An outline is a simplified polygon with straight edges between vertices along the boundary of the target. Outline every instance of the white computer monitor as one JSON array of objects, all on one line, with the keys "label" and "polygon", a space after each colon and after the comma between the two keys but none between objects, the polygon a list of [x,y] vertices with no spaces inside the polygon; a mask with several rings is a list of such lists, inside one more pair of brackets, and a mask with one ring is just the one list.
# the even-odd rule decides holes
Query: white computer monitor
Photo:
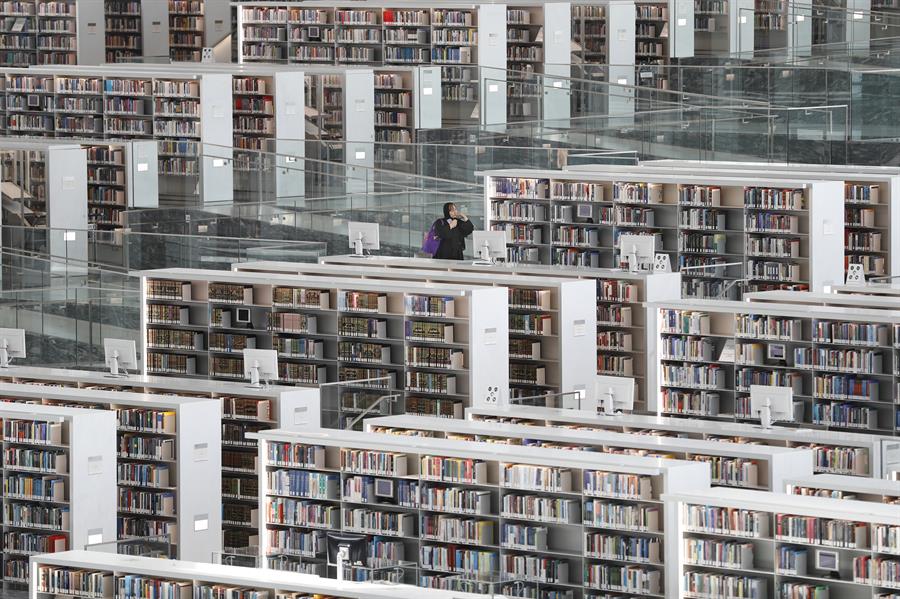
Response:
[{"label": "white computer monitor", "polygon": [[0,328],[0,368],[8,368],[12,358],[26,358],[26,352],[25,329]]},{"label": "white computer monitor", "polygon": [[250,380],[250,387],[261,387],[260,381],[267,381],[277,380],[278,376],[278,362],[276,350],[258,349],[243,349],[244,367],[244,377]]},{"label": "white computer monitor", "polygon": [[627,263],[630,271],[635,272],[651,269],[655,253],[656,245],[656,237],[651,235],[621,234],[618,239],[618,245],[621,258]]},{"label": "white computer monitor", "polygon": [[348,227],[349,247],[353,249],[356,256],[362,256],[365,250],[380,250],[380,240],[379,225],[376,223],[372,223],[353,221],[348,221]]},{"label": "white computer monitor", "polygon": [[507,248],[506,249],[507,237],[505,231],[497,231],[489,230],[487,231],[473,231],[473,247],[475,252],[479,259],[477,263],[492,263],[496,260],[503,260],[506,258]]},{"label": "white computer monitor", "polygon": [[607,415],[612,415],[618,412],[633,411],[635,382],[634,378],[628,377],[598,375],[595,380],[595,397],[601,412]]},{"label": "white computer monitor", "polygon": [[114,377],[118,377],[127,376],[129,369],[134,370],[138,370],[136,344],[134,340],[105,338],[104,343],[105,364],[109,369],[109,376]]},{"label": "white computer monitor", "polygon": [[791,387],[761,385],[750,385],[750,401],[751,417],[760,418],[762,428],[771,428],[772,423],[778,421],[793,421],[793,391]]},{"label": "white computer monitor", "polygon": [[838,552],[829,550],[816,550],[815,559],[815,566],[817,570],[821,570],[829,572],[840,572],[840,558]]}]

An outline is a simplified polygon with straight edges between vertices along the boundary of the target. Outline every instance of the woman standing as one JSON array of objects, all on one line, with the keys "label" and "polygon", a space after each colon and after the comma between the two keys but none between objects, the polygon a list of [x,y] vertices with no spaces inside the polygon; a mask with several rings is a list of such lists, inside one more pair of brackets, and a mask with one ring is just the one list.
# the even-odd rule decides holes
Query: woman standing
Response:
[{"label": "woman standing", "polygon": [[465,248],[465,238],[471,235],[474,229],[473,225],[466,215],[459,211],[454,203],[448,202],[443,205],[444,218],[436,220],[432,227],[435,233],[440,240],[440,244],[433,257],[437,259],[456,260],[462,260]]}]

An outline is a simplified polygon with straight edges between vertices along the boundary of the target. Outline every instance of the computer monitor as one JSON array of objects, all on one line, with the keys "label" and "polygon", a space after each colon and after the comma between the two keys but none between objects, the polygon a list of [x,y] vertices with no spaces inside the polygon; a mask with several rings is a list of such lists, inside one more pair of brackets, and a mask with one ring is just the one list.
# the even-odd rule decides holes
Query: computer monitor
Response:
[{"label": "computer monitor", "polygon": [[621,259],[627,262],[630,272],[637,272],[643,270],[650,270],[654,258],[656,246],[656,237],[651,235],[620,234],[618,241],[618,245]]},{"label": "computer monitor", "polygon": [[26,350],[25,333],[24,329],[0,328],[0,368],[8,368],[12,358],[26,358]]},{"label": "computer monitor", "polygon": [[251,312],[249,308],[236,308],[235,319],[236,323],[249,324],[251,323]]},{"label": "computer monitor", "polygon": [[243,366],[244,370],[244,377],[250,380],[250,386],[257,388],[261,386],[260,381],[270,381],[278,379],[278,362],[276,350],[260,349],[244,349],[243,354],[244,362]]},{"label": "computer monitor", "polygon": [[490,230],[486,231],[473,231],[473,247],[479,259],[475,264],[492,263],[496,260],[505,260],[507,253],[507,239],[505,231],[497,231]]},{"label": "computer monitor", "polygon": [[353,249],[356,256],[364,256],[364,250],[380,250],[380,242],[379,225],[376,223],[372,223],[353,221],[348,221],[348,227],[349,247]]},{"label": "computer monitor", "polygon": [[109,377],[122,377],[127,376],[129,369],[138,370],[136,346],[135,340],[104,338],[104,346],[105,362],[109,370]]},{"label": "computer monitor", "polygon": [[595,395],[600,409],[607,415],[612,415],[618,412],[633,410],[635,382],[633,378],[629,377],[598,375],[595,380]]},{"label": "computer monitor", "polygon": [[327,563],[328,567],[337,567],[337,580],[346,580],[345,567],[356,565],[367,565],[368,549],[368,541],[365,535],[356,534],[337,531],[328,531],[326,535],[326,543]]},{"label": "computer monitor", "polygon": [[816,550],[815,555],[815,566],[817,570],[821,570],[832,573],[840,572],[840,558],[838,552],[829,550]]},{"label": "computer monitor", "polygon": [[391,479],[376,478],[374,482],[374,493],[376,497],[390,499],[394,499],[394,489],[393,480]]},{"label": "computer monitor", "polygon": [[793,391],[791,387],[761,385],[750,385],[750,402],[751,416],[760,418],[762,428],[767,429],[776,421],[793,421]]}]

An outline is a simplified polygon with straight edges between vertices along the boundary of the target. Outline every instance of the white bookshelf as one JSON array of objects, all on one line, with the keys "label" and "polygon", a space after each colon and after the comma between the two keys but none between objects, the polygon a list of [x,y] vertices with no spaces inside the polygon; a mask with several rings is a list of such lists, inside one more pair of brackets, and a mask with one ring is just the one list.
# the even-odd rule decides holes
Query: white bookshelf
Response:
[{"label": "white bookshelf", "polygon": [[318,388],[278,386],[256,389],[237,383],[146,375],[132,375],[126,378],[112,379],[99,372],[32,367],[16,367],[0,375],[0,379],[4,382],[95,390],[121,390],[135,393],[218,400],[221,404],[221,418],[223,425],[221,439],[223,462],[242,464],[222,471],[223,547],[225,551],[259,545],[256,535],[258,494],[255,464],[256,442],[240,438],[245,432],[273,427],[288,429],[325,426],[329,425],[323,411]]},{"label": "white bookshelf", "polygon": [[229,3],[212,0],[168,0],[168,46],[166,54],[174,61],[183,61],[200,62],[203,47],[213,48],[216,61],[230,61],[230,44],[223,42],[231,35],[231,13]]},{"label": "white bookshelf", "polygon": [[[844,189],[840,182],[809,179],[764,179],[748,174],[743,177],[648,171],[638,167],[588,166],[565,171],[513,170],[484,172],[486,227],[508,231],[511,259],[548,264],[572,264],[611,267],[622,265],[614,241],[623,233],[651,235],[656,239],[657,251],[669,254],[673,269],[696,268],[682,272],[682,294],[701,297],[737,296],[736,281],[741,280],[748,291],[788,288],[819,290],[835,281],[835,275],[843,266],[843,250],[838,240],[843,237],[843,213],[839,200]],[[555,218],[565,206],[582,206],[583,217]],[[781,198],[770,209],[766,197]]]},{"label": "white bookshelf", "polygon": [[710,465],[712,485],[762,490],[784,491],[788,481],[800,478],[812,478],[813,450],[719,441],[713,441],[587,430],[570,429],[468,420],[455,420],[409,416],[387,416],[366,420],[367,432],[473,441],[514,445],[536,445],[544,447],[570,449],[703,462]]},{"label": "white bookshelf", "polygon": [[115,416],[110,412],[85,410],[67,407],[14,403],[5,399],[0,405],[3,433],[3,487],[2,500],[4,512],[2,554],[2,582],[6,585],[29,585],[29,556],[114,540],[116,536],[115,505],[115,457],[116,447]]},{"label": "white bookshelf", "polygon": [[592,300],[596,286],[593,281],[552,278],[530,281],[517,276],[474,272],[441,272],[436,270],[388,268],[385,261],[372,266],[348,263],[349,259],[324,259],[327,264],[313,264],[282,262],[247,262],[234,264],[232,269],[238,272],[269,272],[279,274],[351,277],[359,277],[370,281],[379,280],[404,281],[413,283],[482,285],[506,287],[509,291],[509,346],[510,391],[508,399],[539,396],[548,393],[583,392],[589,401],[594,397],[594,374],[597,337],[589,333],[596,330],[596,307]]},{"label": "white bookshelf", "polygon": [[[59,595],[77,595],[85,591],[98,592],[100,596],[113,596],[117,584],[147,582],[171,583],[180,596],[204,596],[208,593],[249,594],[259,593],[263,596],[296,599],[326,598],[331,599],[479,599],[481,595],[376,583],[344,582],[303,574],[200,562],[161,560],[152,558],[83,551],[68,551],[63,553],[39,555],[33,559],[31,599],[43,596],[34,589],[52,590]],[[83,585],[70,585],[55,581],[78,575],[87,580]]]},{"label": "white bookshelf", "polygon": [[0,64],[7,67],[52,64],[98,64],[104,62],[105,39],[104,0],[21,0],[5,4],[0,11],[0,34],[4,48],[0,55]]},{"label": "white bookshelf", "polygon": [[118,537],[123,540],[151,536],[168,536],[179,559],[206,559],[222,547],[221,508],[221,410],[218,402],[213,400],[90,389],[57,388],[24,384],[1,383],[0,390],[7,400],[48,405],[79,406],[113,411],[117,427],[117,452],[114,466],[110,460],[108,468],[117,478],[118,509],[110,513],[118,516]]},{"label": "white bookshelf", "polygon": [[471,408],[466,411],[466,418],[473,420],[560,427],[570,429],[610,431],[646,435],[655,435],[666,438],[675,437],[716,440],[796,448],[812,448],[815,453],[814,471],[818,474],[835,474],[876,478],[890,478],[892,472],[900,470],[900,461],[896,452],[900,447],[895,438],[867,434],[786,427],[773,427],[769,431],[748,423],[720,421],[713,423],[700,419],[695,419],[629,414],[608,418],[601,415],[573,410],[520,406],[513,410],[493,408]]},{"label": "white bookshelf", "polygon": [[1,224],[24,228],[31,227],[48,227],[46,245],[49,256],[73,261],[65,268],[86,262],[88,258],[88,204],[85,200],[88,184],[88,171],[87,152],[78,144],[65,142],[61,143],[5,139],[0,145],[3,155],[2,165],[5,196],[9,203],[0,220],[9,219]]},{"label": "white bookshelf", "polygon": [[[159,192],[163,197],[180,199],[199,197],[205,202],[229,202],[232,197],[232,116],[230,76],[214,72],[200,73],[170,69],[162,71],[158,65],[74,67],[62,65],[27,69],[8,69],[5,76],[6,116],[6,133],[10,136],[68,137],[74,133],[81,139],[132,139],[157,141]],[[39,111],[41,106],[72,107],[64,116],[50,117]],[[23,109],[10,112],[8,107],[17,105]],[[40,92],[34,99],[33,89]]]},{"label": "white bookshelf", "polygon": [[678,413],[696,418],[746,420],[750,384],[765,384],[792,387],[795,407],[795,425],[892,435],[896,434],[896,378],[894,354],[894,333],[900,314],[888,310],[819,306],[812,310],[805,304],[764,302],[736,302],[697,300],[656,305],[660,308],[659,410],[663,413]]},{"label": "white bookshelf", "polygon": [[[407,405],[428,405],[432,413],[457,412],[463,407],[482,402],[495,387],[497,401],[508,387],[508,349],[507,290],[502,287],[479,287],[457,284],[412,284],[400,281],[361,281],[354,278],[295,276],[182,269],[145,271],[142,315],[144,348],[155,335],[170,335],[169,331],[193,331],[191,349],[163,353],[149,348],[146,372],[232,380],[243,380],[243,357],[237,349],[246,344],[261,349],[279,349],[281,382],[312,384],[346,381],[348,390],[357,387],[348,381],[377,378],[385,381],[361,385],[366,388],[400,390]],[[232,320],[238,307],[250,308],[252,328]],[[217,336],[230,340],[232,352],[218,351],[208,343]],[[424,302],[437,307],[425,313],[418,308]],[[433,349],[426,363],[419,358],[429,348]],[[367,354],[377,348],[378,356]]]},{"label": "white bookshelf", "polygon": [[[562,269],[546,265],[529,265],[512,263],[489,265],[476,265],[469,261],[454,261],[377,256],[367,261],[368,267],[381,266],[393,270],[424,269],[441,271],[509,276],[538,281],[547,278],[591,279],[596,283],[597,335],[607,343],[597,344],[595,374],[634,377],[636,382],[636,404],[639,409],[647,405],[646,373],[655,370],[655,335],[647,326],[648,313],[644,302],[680,298],[680,279],[678,273],[635,273],[614,269],[591,268],[574,266]],[[353,259],[345,256],[333,256],[322,259],[323,263],[353,265]],[[620,339],[631,343],[619,343]]]},{"label": "white bookshelf", "polygon": [[[319,555],[311,546],[289,544],[290,532],[336,529],[378,536],[371,545],[388,558],[417,561],[422,571],[417,583],[423,586],[454,588],[454,574],[462,574],[445,554],[459,551],[468,556],[473,589],[484,591],[488,584],[477,585],[507,571],[526,591],[539,585],[542,590],[579,595],[610,591],[663,596],[665,571],[676,555],[660,553],[674,513],[660,511],[658,496],[679,489],[709,490],[709,469],[703,464],[604,454],[343,431],[289,433],[275,430],[259,433],[261,461],[268,473],[285,472],[279,476],[318,476],[332,481],[336,495],[303,497],[273,486],[260,509],[267,514],[263,551],[267,568],[301,568],[308,572],[326,573],[314,557],[301,561],[289,555],[304,549]],[[605,536],[647,539],[647,552],[615,556],[588,551],[588,543],[606,542]],[[428,499],[435,494],[471,494],[472,510],[452,509],[449,503],[439,506]],[[377,499],[367,487],[372,477],[393,481],[395,488],[392,498]],[[532,498],[557,505],[559,517],[545,518],[524,506]],[[634,513],[619,522],[600,515],[609,500]],[[534,527],[531,533],[547,542],[528,546],[514,542],[521,531],[515,527]],[[282,519],[293,513],[295,501],[304,501],[311,520]],[[358,527],[359,518],[365,514],[373,522],[384,521],[388,528]],[[629,567],[629,582],[613,582],[624,567]],[[509,595],[510,584],[490,585]],[[526,563],[537,567],[528,573],[520,570]],[[526,482],[531,475],[536,484]]]},{"label": "white bookshelf", "polygon": [[754,51],[754,4],[753,0],[694,0],[694,11],[695,52],[699,55],[738,55],[751,58]]},{"label": "white bookshelf", "polygon": [[685,173],[693,173],[698,168],[730,176],[748,174],[766,176],[774,174],[785,177],[839,181],[844,184],[844,263],[863,263],[867,276],[889,275],[893,276],[900,275],[900,260],[894,257],[900,256],[900,234],[887,224],[893,222],[900,213],[900,172],[890,167],[850,166],[828,168],[817,165],[704,161],[661,160],[644,162],[640,166],[663,172],[679,171]]},{"label": "white bookshelf", "polygon": [[855,477],[836,475],[819,474],[807,477],[791,478],[785,481],[785,489],[787,493],[797,495],[818,496],[896,505],[900,505],[900,481],[896,480],[866,479]]},{"label": "white bookshelf", "polygon": [[[678,561],[669,563],[670,580],[679,590],[673,597],[731,596],[734,591],[722,590],[742,586],[747,597],[803,596],[853,598],[890,597],[896,581],[879,573],[881,568],[892,569],[900,552],[896,536],[900,526],[900,514],[895,506],[856,501],[732,489],[723,489],[712,497],[699,494],[670,494],[663,501],[677,513],[676,534],[667,536],[667,542],[678,546]],[[731,543],[734,551],[720,557],[703,557],[707,552]],[[824,568],[829,559],[819,560],[821,552],[835,561],[833,574]]]}]

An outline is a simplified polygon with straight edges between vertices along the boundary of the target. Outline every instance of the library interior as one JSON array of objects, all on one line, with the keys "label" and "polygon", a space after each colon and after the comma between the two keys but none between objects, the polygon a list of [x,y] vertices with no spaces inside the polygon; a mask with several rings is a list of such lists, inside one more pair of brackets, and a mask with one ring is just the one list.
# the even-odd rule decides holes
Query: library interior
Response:
[{"label": "library interior", "polygon": [[900,101],[900,0],[192,0],[0,0],[0,505],[0,599],[900,599]]}]

